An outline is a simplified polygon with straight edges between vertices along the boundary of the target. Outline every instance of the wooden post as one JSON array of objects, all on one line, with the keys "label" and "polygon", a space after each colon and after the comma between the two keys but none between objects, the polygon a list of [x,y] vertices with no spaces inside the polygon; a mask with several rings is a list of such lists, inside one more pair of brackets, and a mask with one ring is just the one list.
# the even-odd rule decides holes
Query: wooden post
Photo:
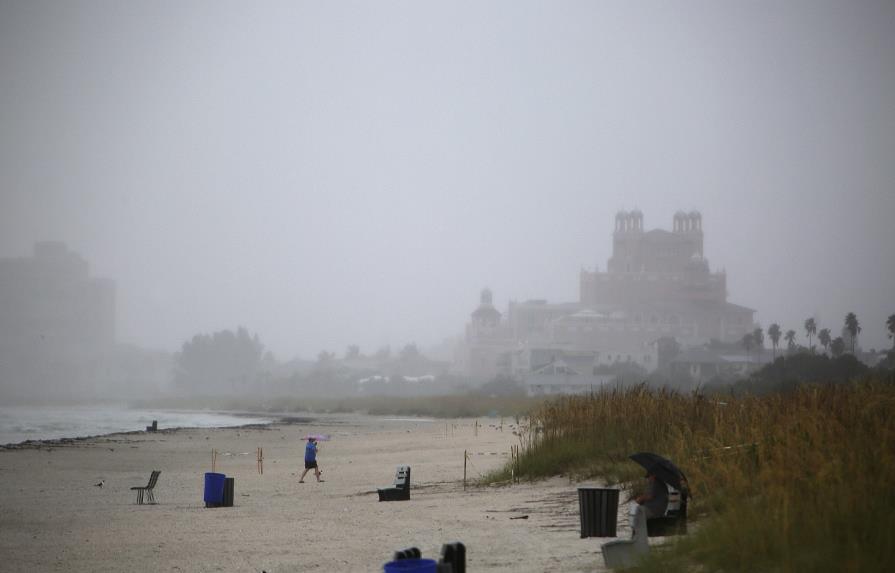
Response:
[{"label": "wooden post", "polygon": [[463,482],[464,492],[466,489],[467,466],[467,452],[468,451],[464,450],[464,465]]},{"label": "wooden post", "polygon": [[216,473],[216,460],[217,454],[216,449],[212,449],[212,473]]},{"label": "wooden post", "polygon": [[510,482],[516,483],[516,446],[510,446]]},{"label": "wooden post", "polygon": [[516,455],[515,446],[511,444],[511,449],[510,453],[511,457],[511,483],[516,484]]},{"label": "wooden post", "polygon": [[516,468],[515,451],[515,446],[511,445],[510,455],[511,457],[511,483],[515,483],[515,472]]}]

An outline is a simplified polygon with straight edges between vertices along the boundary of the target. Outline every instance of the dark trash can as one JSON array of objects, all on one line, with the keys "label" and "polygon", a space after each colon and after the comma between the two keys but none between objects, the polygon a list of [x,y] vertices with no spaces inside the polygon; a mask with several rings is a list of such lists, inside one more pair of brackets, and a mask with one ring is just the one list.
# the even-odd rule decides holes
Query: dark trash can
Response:
[{"label": "dark trash can", "polygon": [[465,545],[459,542],[448,544],[443,544],[441,551],[441,558],[439,562],[439,566],[449,573],[466,573],[466,552]]},{"label": "dark trash can", "polygon": [[223,496],[224,486],[226,478],[225,474],[208,472],[210,473],[205,473],[204,501],[207,507],[221,507],[223,500]]},{"label": "dark trash can", "polygon": [[233,507],[234,503],[235,478],[227,477],[225,480],[222,499],[222,507]]},{"label": "dark trash can", "polygon": [[619,494],[619,489],[599,488],[578,488],[581,534],[581,538],[592,537],[616,537],[617,518]]}]

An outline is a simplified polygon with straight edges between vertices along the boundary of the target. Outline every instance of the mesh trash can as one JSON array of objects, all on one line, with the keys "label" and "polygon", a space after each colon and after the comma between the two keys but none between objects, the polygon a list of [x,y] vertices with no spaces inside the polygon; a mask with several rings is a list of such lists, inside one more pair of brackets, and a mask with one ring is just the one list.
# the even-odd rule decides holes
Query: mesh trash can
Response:
[{"label": "mesh trash can", "polygon": [[619,490],[606,488],[578,488],[581,534],[581,538],[592,537],[615,537],[616,533]]}]

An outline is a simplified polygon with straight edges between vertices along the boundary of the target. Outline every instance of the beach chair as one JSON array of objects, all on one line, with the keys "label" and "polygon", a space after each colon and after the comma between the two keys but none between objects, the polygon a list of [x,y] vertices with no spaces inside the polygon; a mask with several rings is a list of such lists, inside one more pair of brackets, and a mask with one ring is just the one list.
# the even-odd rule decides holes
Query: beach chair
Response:
[{"label": "beach chair", "polygon": [[628,540],[615,540],[602,544],[601,549],[606,566],[612,568],[626,568],[635,565],[649,550],[646,513],[643,507],[635,503],[630,510],[630,516],[632,531],[632,537]]},{"label": "beach chair", "polygon": [[421,559],[422,557],[420,549],[416,547],[412,547],[397,551],[394,553],[393,560],[395,561],[413,559]]},{"label": "beach chair", "polygon": [[[443,544],[440,557],[436,563],[436,573],[466,573],[466,549],[464,544],[459,542]],[[423,560],[421,552],[417,547],[411,547],[406,549],[394,552],[393,562],[404,561],[418,561]],[[420,565],[414,562],[411,567]],[[418,570],[408,567],[407,570]],[[389,566],[386,566],[386,571],[390,570]]]},{"label": "beach chair", "polygon": [[153,470],[148,483],[146,486],[137,486],[129,488],[137,491],[137,504],[143,504],[145,499],[150,504],[156,504],[156,501],[154,497],[154,488],[160,474],[160,470]]},{"label": "beach chair", "polygon": [[394,483],[392,487],[378,489],[379,501],[398,501],[410,499],[410,476],[411,470],[410,466],[403,465],[397,467]]}]

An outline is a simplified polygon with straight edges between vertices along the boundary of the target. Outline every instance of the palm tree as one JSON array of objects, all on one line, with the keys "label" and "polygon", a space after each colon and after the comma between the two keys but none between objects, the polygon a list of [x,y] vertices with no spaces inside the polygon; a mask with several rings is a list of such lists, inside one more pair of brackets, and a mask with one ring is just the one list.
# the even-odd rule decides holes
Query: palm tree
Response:
[{"label": "palm tree", "polygon": [[760,359],[762,350],[764,349],[764,335],[763,331],[761,327],[756,327],[752,334],[754,343],[756,347],[759,359]]},{"label": "palm tree", "polygon": [[804,326],[808,338],[809,346],[809,350],[813,350],[812,342],[812,338],[817,332],[817,328],[815,320],[812,316],[805,321]]},{"label": "palm tree", "polygon": [[787,343],[787,348],[790,353],[795,350],[795,340],[796,332],[791,329],[786,332],[784,338]]},{"label": "palm tree", "polygon": [[747,361],[748,361],[750,350],[753,345],[754,341],[753,335],[752,333],[748,333],[743,336],[741,342],[746,350],[747,356]]},{"label": "palm tree", "polygon": [[818,335],[818,339],[820,343],[824,348],[826,353],[832,341],[831,337],[831,333],[828,328],[824,328],[819,331]]},{"label": "palm tree", "polygon": [[861,332],[861,328],[855,313],[849,312],[845,319],[845,328],[850,335],[851,341],[851,351],[854,355],[856,344],[857,335]]},{"label": "palm tree", "polygon": [[842,337],[836,337],[831,343],[831,352],[834,357],[839,357],[844,353],[845,349],[845,343]]},{"label": "palm tree", "polygon": [[782,333],[779,324],[773,322],[769,327],[767,332],[770,339],[772,343],[773,353],[774,360],[776,358],[776,350]]},{"label": "palm tree", "polygon": [[893,339],[893,349],[895,349],[895,314],[888,316],[886,324],[889,332],[888,336]]}]

